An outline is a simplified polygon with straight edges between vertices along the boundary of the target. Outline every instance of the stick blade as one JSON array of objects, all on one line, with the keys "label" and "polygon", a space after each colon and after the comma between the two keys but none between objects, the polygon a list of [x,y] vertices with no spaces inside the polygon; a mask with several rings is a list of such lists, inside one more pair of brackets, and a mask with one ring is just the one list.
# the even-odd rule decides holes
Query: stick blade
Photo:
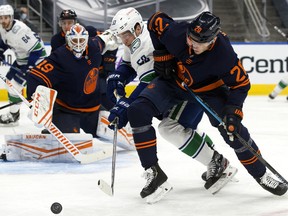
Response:
[{"label": "stick blade", "polygon": [[112,150],[108,148],[107,148],[96,152],[87,154],[82,154],[78,160],[81,164],[87,164],[95,162],[109,158],[112,156]]},{"label": "stick blade", "polygon": [[110,196],[113,196],[113,191],[110,185],[103,180],[101,179],[99,180],[98,181],[98,187],[105,193]]}]

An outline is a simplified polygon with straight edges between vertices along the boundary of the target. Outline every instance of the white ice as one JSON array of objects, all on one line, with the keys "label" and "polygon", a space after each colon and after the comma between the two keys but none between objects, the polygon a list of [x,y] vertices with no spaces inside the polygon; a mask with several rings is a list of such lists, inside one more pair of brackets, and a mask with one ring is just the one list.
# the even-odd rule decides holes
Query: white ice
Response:
[{"label": "white ice", "polygon": [[[202,131],[206,131],[216,144],[216,149],[226,156],[235,167],[239,170],[236,176],[239,182],[230,182],[217,195],[212,195],[203,188],[204,183],[200,176],[205,169],[202,165],[181,153],[173,146],[165,141],[158,135],[158,151],[159,163],[168,176],[170,182],[174,188],[163,200],[153,205],[148,205],[140,198],[139,193],[145,183],[141,175],[143,171],[136,152],[129,152],[118,149],[117,156],[115,187],[115,193],[113,197],[109,197],[100,190],[97,185],[98,179],[103,179],[109,183],[111,182],[111,158],[95,163],[87,165],[73,164],[58,164],[23,162],[0,162],[0,216],[45,216],[54,215],[50,210],[51,203],[60,202],[64,210],[58,215],[73,216],[146,216],[160,215],[167,216],[173,215],[186,216],[230,216],[241,215],[258,216],[288,216],[288,203],[287,194],[281,197],[275,196],[262,189],[240,164],[233,151],[222,139],[215,128],[212,128],[205,117],[199,126]],[[283,95],[270,102],[267,97],[261,96],[249,96],[244,105],[244,123],[248,128],[252,137],[260,148],[263,158],[285,178],[288,179],[288,161],[287,157],[288,149],[288,103]],[[17,134],[40,131],[26,117],[27,110],[23,103],[21,111],[21,118],[20,125],[14,128],[0,128],[1,132],[0,141],[2,145],[4,141],[3,134]],[[8,109],[0,110],[1,114]],[[156,120],[153,125],[157,126],[158,122]],[[0,105],[5,105],[4,101]]]}]

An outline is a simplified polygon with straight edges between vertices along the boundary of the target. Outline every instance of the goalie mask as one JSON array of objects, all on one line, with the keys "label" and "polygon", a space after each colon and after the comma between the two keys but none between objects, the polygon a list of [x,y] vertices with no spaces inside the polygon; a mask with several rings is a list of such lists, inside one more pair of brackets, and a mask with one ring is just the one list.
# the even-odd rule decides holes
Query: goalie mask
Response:
[{"label": "goalie mask", "polygon": [[1,23],[3,27],[3,28],[8,29],[10,29],[12,25],[14,17],[14,8],[13,10],[12,6],[8,5],[1,5],[0,8],[0,15],[1,17],[4,16],[10,16],[10,20],[9,23],[4,23],[2,18],[1,19]]},{"label": "goalie mask", "polygon": [[139,24],[142,30],[144,26],[142,17],[138,11],[134,8],[130,7],[129,8],[123,9],[117,12],[113,19],[111,24],[110,29],[116,36],[127,31],[130,31],[136,37],[137,37],[135,34],[135,28],[136,24]]},{"label": "goalie mask", "polygon": [[202,13],[193,20],[189,25],[187,31],[187,36],[199,43],[206,43],[212,41],[217,35],[220,31],[220,21],[219,17],[216,16],[211,13],[206,11]]},{"label": "goalie mask", "polygon": [[71,27],[71,28],[66,34],[66,42],[70,49],[73,53],[76,58],[79,59],[81,58],[87,46],[89,36],[88,32],[83,26],[79,24],[76,24]]}]

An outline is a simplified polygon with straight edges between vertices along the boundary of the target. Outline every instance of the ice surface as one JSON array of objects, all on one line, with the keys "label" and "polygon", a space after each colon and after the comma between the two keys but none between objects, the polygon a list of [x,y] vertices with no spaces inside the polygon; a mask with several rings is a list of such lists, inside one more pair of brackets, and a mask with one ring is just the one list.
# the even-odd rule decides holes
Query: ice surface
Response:
[{"label": "ice surface", "polygon": [[[240,164],[231,148],[223,141],[216,129],[210,126],[205,116],[199,127],[201,131],[206,131],[216,144],[216,149],[227,157],[233,165],[238,168],[237,178],[240,182],[230,182],[217,195],[212,195],[204,189],[204,182],[200,179],[205,167],[180,152],[173,146],[158,136],[158,150],[159,164],[169,177],[169,182],[175,187],[166,198],[153,205],[148,205],[141,199],[139,194],[146,181],[141,176],[143,171],[136,152],[118,151],[117,156],[115,187],[115,197],[109,197],[100,190],[97,185],[98,179],[103,179],[111,183],[111,158],[96,163],[85,165],[76,164],[17,162],[0,163],[0,216],[45,216],[54,215],[50,210],[51,203],[60,202],[64,209],[58,216],[148,216],[159,215],[168,216],[172,215],[187,216],[233,216],[237,215],[264,216],[288,216],[288,203],[287,194],[281,197],[275,196],[262,189]],[[279,96],[273,101],[269,101],[267,96],[249,96],[244,105],[244,118],[243,122],[248,128],[252,137],[260,148],[264,159],[270,163],[284,178],[288,179],[288,129],[287,125],[288,119],[288,104],[284,96]],[[30,120],[26,118],[27,110],[23,103],[21,111],[21,120],[20,125],[14,128],[0,128],[0,145],[4,142],[4,134],[16,134],[36,132],[42,130],[33,126]],[[158,122],[156,120],[153,125],[157,126]],[[1,114],[8,110],[0,110]],[[0,105],[5,105],[4,101]]]}]

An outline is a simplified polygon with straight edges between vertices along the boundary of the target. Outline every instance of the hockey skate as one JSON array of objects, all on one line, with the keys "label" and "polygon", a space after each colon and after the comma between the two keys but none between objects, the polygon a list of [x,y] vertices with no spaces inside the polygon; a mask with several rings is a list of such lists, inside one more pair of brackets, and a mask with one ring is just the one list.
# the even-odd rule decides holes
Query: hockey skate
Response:
[{"label": "hockey skate", "polygon": [[168,177],[166,175],[163,171],[158,164],[156,164],[148,169],[144,172],[143,177],[147,180],[146,184],[140,193],[141,198],[146,198],[146,203],[151,204],[155,203],[159,201],[169,192],[173,189],[171,185],[167,182]]},{"label": "hockey skate", "polygon": [[215,194],[221,190],[234,176],[237,172],[237,168],[233,167],[229,164],[229,161],[216,151],[215,151],[213,156],[212,159],[208,165],[207,170],[206,177],[206,181],[204,186],[207,190],[213,194]]},{"label": "hockey skate", "polygon": [[0,126],[9,127],[15,126],[19,125],[20,112],[18,110],[16,113],[8,112],[10,113],[0,115]]},{"label": "hockey skate", "polygon": [[259,178],[255,178],[255,179],[261,187],[275,195],[281,196],[287,192],[287,185],[275,179],[271,176],[271,174],[266,172],[263,176]]},{"label": "hockey skate", "polygon": [[271,92],[268,96],[271,100],[275,99],[275,95],[274,97],[272,94]]}]

